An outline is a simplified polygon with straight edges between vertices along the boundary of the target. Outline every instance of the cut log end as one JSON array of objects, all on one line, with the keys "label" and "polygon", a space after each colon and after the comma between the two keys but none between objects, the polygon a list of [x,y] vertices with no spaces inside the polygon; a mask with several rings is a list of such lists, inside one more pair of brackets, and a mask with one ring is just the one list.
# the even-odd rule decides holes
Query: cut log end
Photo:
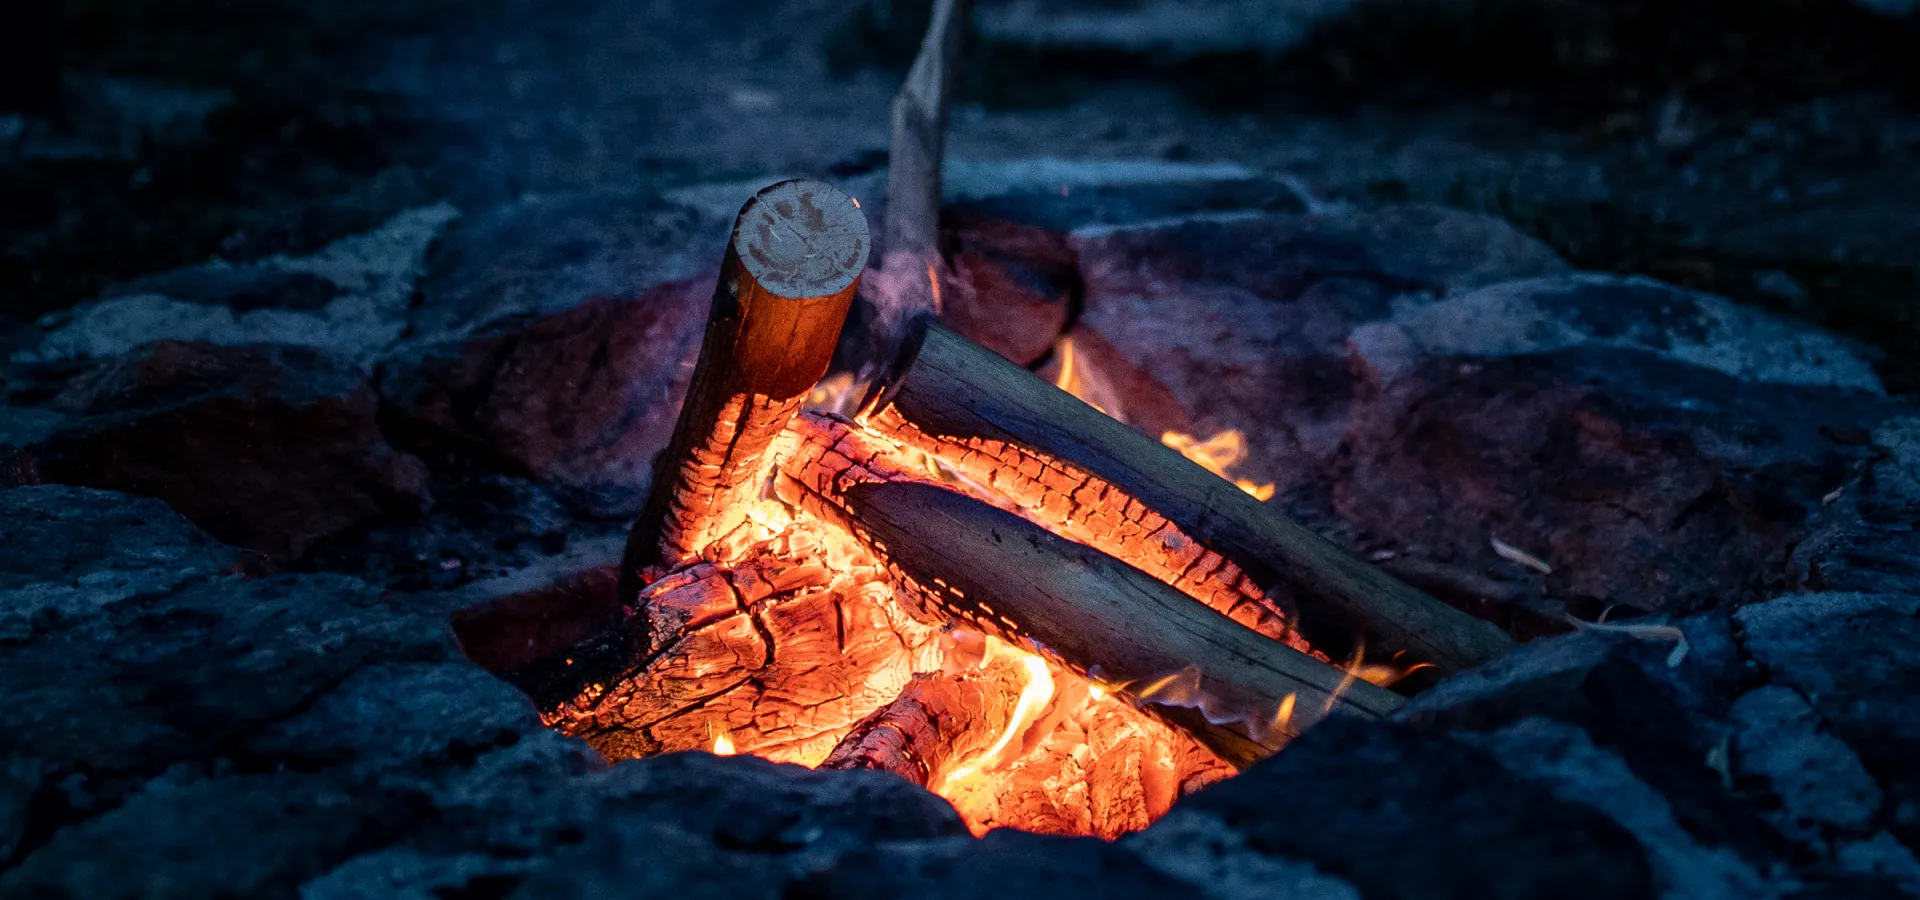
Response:
[{"label": "cut log end", "polygon": [[766,293],[796,299],[833,296],[850,287],[866,265],[871,242],[865,217],[852,197],[829,185],[813,180],[795,179],[771,185],[754,196],[741,211],[733,237],[733,248],[745,269]]}]

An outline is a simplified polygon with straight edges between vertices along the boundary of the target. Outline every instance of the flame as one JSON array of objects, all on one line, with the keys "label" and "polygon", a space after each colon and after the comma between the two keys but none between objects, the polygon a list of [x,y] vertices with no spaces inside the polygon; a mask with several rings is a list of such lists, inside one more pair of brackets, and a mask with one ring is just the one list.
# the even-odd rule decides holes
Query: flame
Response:
[{"label": "flame", "polygon": [[1352,685],[1357,680],[1364,667],[1364,657],[1365,649],[1364,644],[1356,645],[1354,657],[1344,668],[1344,676],[1333,691],[1329,693],[1322,712],[1331,713],[1340,698]]},{"label": "flame", "polygon": [[1027,679],[1008,724],[993,745],[971,762],[947,773],[938,792],[942,792],[996,764],[1004,751],[1043,711],[1054,695],[1055,685],[1047,663],[1041,657],[990,637],[985,661],[990,662],[995,655],[1005,653],[1017,654],[1027,674]]},{"label": "flame", "polygon": [[936,273],[935,264],[929,260],[926,270],[931,290],[933,310],[937,316],[943,312],[943,301],[940,283]]},{"label": "flame", "polygon": [[736,748],[728,730],[723,726],[718,726],[712,743],[711,752],[718,756],[730,756],[736,754]]},{"label": "flame", "polygon": [[1246,479],[1236,479],[1228,471],[1244,459],[1247,452],[1245,435],[1237,429],[1225,429],[1202,441],[1190,434],[1176,431],[1165,431],[1161,438],[1163,445],[1173,449],[1214,474],[1230,481],[1256,499],[1264,502],[1273,496],[1275,487],[1272,483],[1258,484]]}]

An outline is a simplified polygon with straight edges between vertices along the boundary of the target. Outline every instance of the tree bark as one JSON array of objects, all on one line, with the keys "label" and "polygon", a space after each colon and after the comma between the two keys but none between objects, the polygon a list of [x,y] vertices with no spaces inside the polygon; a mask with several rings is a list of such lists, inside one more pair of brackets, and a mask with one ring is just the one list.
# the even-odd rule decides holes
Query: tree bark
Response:
[{"label": "tree bark", "polygon": [[648,501],[629,538],[622,574],[622,599],[636,596],[643,582],[659,577],[666,568],[697,560],[711,544],[743,525],[752,500],[759,496],[770,463],[765,452],[827,368],[870,249],[866,220],[851,197],[815,180],[790,180],[763,189],[744,205],[729,240],[692,382]]},{"label": "tree bark", "polygon": [[929,328],[907,370],[870,407],[867,427],[945,458],[966,478],[1006,480],[1008,494],[1065,522],[1071,536],[1127,533],[1122,517],[1167,546],[1160,563],[1184,577],[1229,571],[1239,594],[1279,595],[1299,612],[1298,622],[1311,646],[1340,654],[1360,644],[1379,659],[1394,656],[1400,664],[1429,663],[1442,675],[1484,664],[1508,652],[1514,642],[1496,627],[1443,604],[1355,558],[1178,454],[963,338],[939,328]]}]

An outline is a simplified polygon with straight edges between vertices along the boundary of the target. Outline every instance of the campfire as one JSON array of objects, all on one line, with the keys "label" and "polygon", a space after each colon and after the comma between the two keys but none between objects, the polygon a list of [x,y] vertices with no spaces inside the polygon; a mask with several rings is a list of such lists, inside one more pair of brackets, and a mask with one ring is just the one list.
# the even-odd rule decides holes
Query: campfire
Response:
[{"label": "campfire", "polygon": [[1264,506],[1260,486],[1226,479],[1238,436],[1152,440],[1074,397],[1068,346],[1053,384],[937,326],[916,327],[895,364],[861,391],[845,378],[821,385],[869,254],[868,229],[856,201],[824,183],[789,180],[763,190],[743,207],[726,253],[691,387],[623,564],[622,624],[553,666],[541,691],[545,721],[618,759],[684,750],[751,754],[814,768],[887,770],[945,796],[977,831],[997,827],[1110,837],[1145,827],[1182,795],[1277,751],[1294,735],[1327,716],[1385,717],[1402,702],[1388,687],[1486,662],[1508,646],[1503,633],[1394,581]]}]

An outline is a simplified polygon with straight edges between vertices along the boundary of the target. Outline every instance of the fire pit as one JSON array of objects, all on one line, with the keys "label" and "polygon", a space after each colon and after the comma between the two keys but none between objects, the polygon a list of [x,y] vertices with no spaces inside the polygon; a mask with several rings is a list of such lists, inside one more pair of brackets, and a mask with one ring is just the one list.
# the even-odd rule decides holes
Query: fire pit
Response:
[{"label": "fire pit", "polygon": [[1265,508],[1238,485],[955,334],[930,326],[914,335],[893,374],[856,393],[847,378],[820,388],[869,250],[858,201],[820,182],[786,181],[764,189],[744,206],[729,243],[692,386],[623,563],[622,617],[612,631],[561,659],[530,668],[524,680],[548,723],[617,759],[695,748],[817,767],[887,770],[949,798],[977,831],[999,826],[1110,837],[1145,827],[1182,795],[1269,755],[1326,716],[1383,718],[1403,701],[1385,687],[1411,673],[1454,671],[1498,657],[1508,646],[1504,634],[1392,580]]}]

